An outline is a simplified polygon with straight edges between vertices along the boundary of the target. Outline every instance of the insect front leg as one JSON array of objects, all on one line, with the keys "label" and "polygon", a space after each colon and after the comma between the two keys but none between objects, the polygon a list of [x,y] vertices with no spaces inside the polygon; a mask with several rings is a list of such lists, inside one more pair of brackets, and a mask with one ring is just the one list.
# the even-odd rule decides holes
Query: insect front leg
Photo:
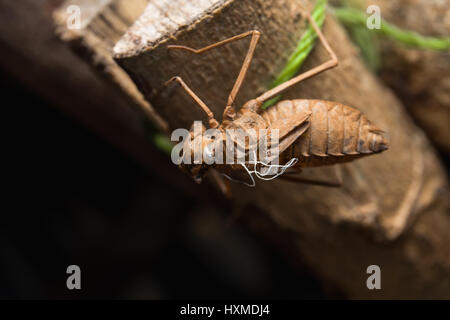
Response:
[{"label": "insect front leg", "polygon": [[223,118],[226,121],[233,121],[236,113],[233,103],[241,87],[246,75],[252,61],[257,44],[260,37],[260,32],[256,30],[252,30],[247,32],[246,32],[221,41],[203,48],[199,49],[194,49],[189,47],[178,45],[169,45],[168,48],[171,49],[179,49],[188,51],[195,54],[201,54],[206,52],[210,50],[221,46],[250,36],[252,37],[250,43],[249,48],[241,68],[240,72],[230,93],[228,97],[227,104],[224,111]]},{"label": "insect front leg", "polygon": [[219,122],[214,118],[214,115],[207,105],[190,89],[182,79],[181,77],[177,76],[175,76],[163,84],[162,88],[161,88],[152,96],[156,97],[162,93],[162,92],[168,88],[171,83],[176,82],[180,84],[181,86],[188,94],[200,107],[206,114],[207,115],[209,124],[211,128],[216,128],[219,126]]},{"label": "insect front leg", "polygon": [[334,166],[333,171],[335,176],[332,181],[326,181],[311,179],[303,178],[298,176],[301,172],[301,168],[293,168],[293,170],[285,173],[285,174],[279,177],[280,179],[291,182],[302,184],[308,184],[329,187],[341,187],[343,183],[342,172],[341,167]]},{"label": "insect front leg", "polygon": [[322,44],[330,55],[331,59],[322,64],[287,81],[264,93],[262,95],[255,99],[260,108],[264,102],[280,94],[288,89],[304,80],[305,80],[337,66],[338,64],[338,59],[335,53],[330,46],[328,42],[320,29],[314,20],[309,13],[310,12],[305,12],[307,18],[312,26],[316,32]]},{"label": "insect front leg", "polygon": [[231,185],[229,180],[224,178],[216,169],[211,168],[208,172],[211,178],[220,190],[225,197],[230,200],[232,197],[232,192]]}]

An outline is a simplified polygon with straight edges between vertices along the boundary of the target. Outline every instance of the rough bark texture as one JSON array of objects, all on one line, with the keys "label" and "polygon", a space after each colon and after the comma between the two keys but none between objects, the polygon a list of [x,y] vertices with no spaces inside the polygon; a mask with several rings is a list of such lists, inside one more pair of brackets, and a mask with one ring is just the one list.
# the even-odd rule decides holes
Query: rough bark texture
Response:
[{"label": "rough bark texture", "polygon": [[[368,297],[405,298],[409,297],[438,298],[449,297],[450,259],[446,254],[450,241],[447,230],[450,223],[446,175],[422,131],[414,125],[400,103],[364,66],[342,29],[332,18],[328,16],[324,29],[326,35],[340,60],[340,67],[292,88],[285,98],[314,98],[332,100],[360,109],[379,127],[388,131],[391,137],[391,149],[382,155],[370,157],[344,166],[344,186],[339,189],[328,189],[279,181],[261,182],[254,189],[233,185],[236,204],[245,207],[250,203],[267,213],[278,226],[295,236],[298,255],[303,255],[318,274],[342,288],[351,297],[364,298]],[[293,50],[305,27],[305,20],[300,13],[300,2],[283,0],[223,1],[202,1],[202,13],[195,9],[186,10],[186,0],[171,1],[170,4],[155,0],[115,47],[116,57],[149,100],[152,91],[174,75],[180,75],[196,93],[208,104],[219,119],[229,93],[247,50],[248,42],[242,41],[197,57],[185,52],[167,52],[167,44],[181,44],[198,48],[251,29],[259,29],[262,35],[250,72],[238,98],[237,106],[264,92]],[[189,127],[194,120],[204,119],[203,115],[179,87],[152,104],[172,128]],[[380,264],[383,275],[383,290],[376,292],[367,290],[365,269],[372,264]],[[324,49],[319,46],[313,53],[302,70],[306,70],[329,58]],[[315,169],[305,174],[310,177],[327,178],[326,170]]]},{"label": "rough bark texture", "polygon": [[[87,0],[66,0],[54,14],[54,18],[57,25],[57,32],[63,40],[68,41],[74,50],[84,58],[86,58],[95,69],[100,72],[113,88],[129,99],[131,99],[130,104],[135,108],[145,113],[159,129],[164,131],[168,128],[164,121],[157,116],[154,111],[152,106],[143,97],[129,77],[114,61],[112,57],[112,47],[126,31],[129,26],[141,15],[148,2],[147,0],[101,0],[97,1]],[[81,16],[81,29],[68,29],[67,22],[70,18],[70,14],[67,10],[71,5],[75,5],[80,8]]]},{"label": "rough bark texture", "polygon": [[[414,119],[426,132],[430,138],[441,150],[450,155],[450,103],[450,52],[437,52],[412,49],[397,44],[389,40],[384,40],[381,45],[382,55],[382,65],[381,76],[384,81],[397,92],[404,105],[411,113]],[[366,3],[379,5],[384,19],[402,28],[413,30],[427,36],[450,36],[450,2],[437,0],[374,0]]]}]

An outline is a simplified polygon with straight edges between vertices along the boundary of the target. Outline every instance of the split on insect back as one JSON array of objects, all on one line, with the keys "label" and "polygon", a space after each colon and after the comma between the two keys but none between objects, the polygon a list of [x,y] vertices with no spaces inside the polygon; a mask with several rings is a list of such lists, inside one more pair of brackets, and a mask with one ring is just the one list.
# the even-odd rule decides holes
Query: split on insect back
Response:
[{"label": "split on insect back", "polygon": [[230,192],[229,184],[222,179],[237,180],[231,177],[234,171],[249,174],[251,181],[239,181],[254,187],[253,173],[258,179],[267,180],[278,178],[293,182],[317,184],[327,186],[341,186],[339,175],[335,181],[314,181],[305,179],[299,176],[302,167],[311,167],[337,164],[354,160],[361,157],[382,152],[390,147],[384,132],[371,123],[359,110],[336,102],[321,100],[299,99],[281,101],[266,110],[262,109],[263,103],[277,96],[298,83],[337,66],[338,59],[314,20],[306,13],[308,19],[322,44],[330,55],[330,59],[322,64],[291,79],[271,89],[246,103],[237,111],[234,102],[250,66],[260,35],[256,29],[199,49],[194,49],[180,45],[168,46],[172,50],[184,50],[196,54],[201,54],[210,50],[247,37],[251,37],[249,48],[239,74],[229,96],[224,110],[222,123],[218,122],[209,108],[188,86],[180,77],[174,77],[165,83],[162,90],[174,82],[178,83],[192,98],[205,113],[208,118],[209,129],[199,122],[195,122],[190,131],[176,131],[172,136],[173,141],[183,140],[173,149],[172,159],[183,170],[191,175],[197,182],[201,182],[202,178],[209,169],[215,170],[212,176],[225,192]]}]

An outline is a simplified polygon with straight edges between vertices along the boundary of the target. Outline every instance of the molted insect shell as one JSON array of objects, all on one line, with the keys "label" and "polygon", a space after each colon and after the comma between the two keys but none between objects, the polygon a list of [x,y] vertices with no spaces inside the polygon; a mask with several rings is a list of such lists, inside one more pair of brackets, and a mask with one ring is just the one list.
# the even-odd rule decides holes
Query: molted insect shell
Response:
[{"label": "molted insect shell", "polygon": [[[335,102],[320,100],[283,100],[260,115],[266,120],[270,129],[278,126],[282,126],[283,122],[295,122],[295,118],[302,119],[309,113],[309,128],[294,142],[284,150],[280,150],[282,161],[297,157],[301,166],[318,166],[350,161],[356,158],[384,151],[388,148],[389,144],[383,132],[372,124],[363,113],[353,108]],[[299,119],[298,125],[302,124]]]}]

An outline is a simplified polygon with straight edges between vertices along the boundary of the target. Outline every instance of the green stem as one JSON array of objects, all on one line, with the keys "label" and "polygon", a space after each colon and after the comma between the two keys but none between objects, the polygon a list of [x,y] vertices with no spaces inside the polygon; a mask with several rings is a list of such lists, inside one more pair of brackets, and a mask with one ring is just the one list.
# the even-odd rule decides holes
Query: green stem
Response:
[{"label": "green stem", "polygon": [[[271,89],[285,82],[295,76],[313,48],[317,35],[312,26],[310,24],[302,36],[293,54],[291,55],[284,68],[276,78],[271,85]],[[327,4],[327,0],[317,0],[311,15],[318,26],[321,27],[325,19],[325,11]],[[265,102],[262,108],[265,109],[274,104],[281,99],[281,95]]]},{"label": "green stem", "polygon": [[[414,48],[441,51],[450,49],[450,37],[436,37],[424,36],[416,32],[399,28],[381,19],[381,29],[372,29],[377,33],[387,37],[399,43],[410,46]],[[342,23],[353,25],[366,26],[367,17],[365,12],[356,9],[343,7],[345,8],[337,8],[333,10],[335,15]]]}]

